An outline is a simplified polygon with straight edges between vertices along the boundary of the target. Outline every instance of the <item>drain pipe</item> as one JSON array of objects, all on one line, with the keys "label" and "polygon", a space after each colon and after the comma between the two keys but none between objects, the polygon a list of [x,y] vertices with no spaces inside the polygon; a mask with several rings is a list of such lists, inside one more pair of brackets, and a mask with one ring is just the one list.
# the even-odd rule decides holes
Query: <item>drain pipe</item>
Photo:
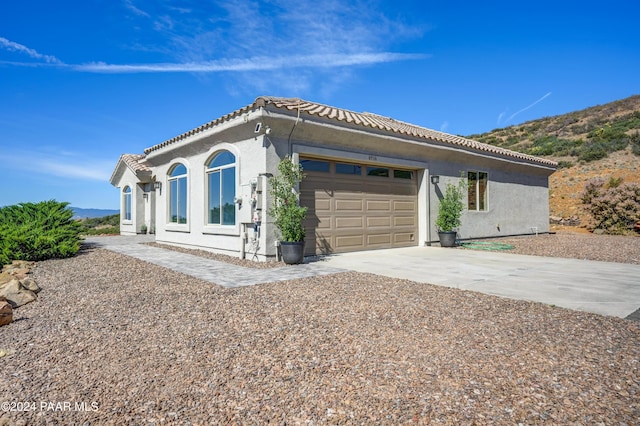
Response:
[{"label": "drain pipe", "polygon": [[427,176],[427,233],[427,237],[426,246],[432,246],[431,240],[432,242],[431,219],[431,178],[430,173]]},{"label": "drain pipe", "polygon": [[246,244],[247,232],[246,223],[242,223],[241,238],[241,247],[240,258],[242,259],[246,259]]}]

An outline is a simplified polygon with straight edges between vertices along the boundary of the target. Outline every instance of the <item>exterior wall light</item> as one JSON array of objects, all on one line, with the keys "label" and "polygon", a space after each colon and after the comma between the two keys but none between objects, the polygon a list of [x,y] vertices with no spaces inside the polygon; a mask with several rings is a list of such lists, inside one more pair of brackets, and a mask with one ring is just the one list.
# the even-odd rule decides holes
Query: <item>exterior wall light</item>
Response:
[{"label": "exterior wall light", "polygon": [[435,185],[439,183],[439,175],[432,175],[431,178],[431,183]]},{"label": "exterior wall light", "polygon": [[154,190],[161,190],[162,186],[162,183],[158,181],[157,181],[153,183]]}]

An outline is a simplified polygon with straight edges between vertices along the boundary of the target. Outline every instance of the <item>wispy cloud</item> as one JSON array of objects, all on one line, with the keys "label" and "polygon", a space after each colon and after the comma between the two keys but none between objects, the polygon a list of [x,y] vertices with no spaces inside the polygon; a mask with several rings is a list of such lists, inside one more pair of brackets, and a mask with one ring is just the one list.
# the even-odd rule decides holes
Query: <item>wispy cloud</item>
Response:
[{"label": "wispy cloud", "polygon": [[68,152],[62,152],[55,154],[46,151],[42,152],[21,152],[13,149],[11,153],[0,153],[0,160],[7,168],[22,171],[56,177],[91,180],[104,182],[109,179],[113,166],[113,162],[100,161],[77,154]]},{"label": "wispy cloud", "polygon": [[47,55],[41,54],[35,50],[27,47],[23,45],[9,40],[3,37],[0,37],[0,45],[4,50],[13,51],[25,54],[30,57],[34,59],[40,60],[50,64],[62,64],[62,62],[54,56]]},{"label": "wispy cloud", "polygon": [[406,54],[387,52],[379,53],[347,54],[313,55],[286,57],[256,57],[244,59],[212,61],[196,63],[133,64],[116,64],[94,63],[72,66],[75,70],[100,73],[128,73],[181,72],[219,72],[276,70],[286,68],[310,67],[317,68],[327,68],[348,66],[365,65],[406,60],[424,59],[428,55],[414,54]]},{"label": "wispy cloud", "polygon": [[518,115],[530,109],[550,96],[551,96],[552,92],[548,92],[540,98],[534,102],[510,115],[503,123],[502,119],[507,115],[507,110],[503,111],[498,115],[497,122],[498,125],[503,125],[508,123],[512,120]]}]

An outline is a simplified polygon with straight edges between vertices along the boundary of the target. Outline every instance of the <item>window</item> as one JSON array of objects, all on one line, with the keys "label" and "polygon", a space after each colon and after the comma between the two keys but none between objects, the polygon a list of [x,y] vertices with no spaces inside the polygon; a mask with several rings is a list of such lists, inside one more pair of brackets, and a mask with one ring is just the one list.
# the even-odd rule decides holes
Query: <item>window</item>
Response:
[{"label": "window", "polygon": [[343,163],[336,163],[335,165],[336,169],[336,173],[340,174],[344,174],[361,175],[362,173],[362,165]]},{"label": "window", "polygon": [[236,193],[236,172],[235,163],[236,159],[234,155],[227,151],[221,151],[212,158],[207,165],[208,195],[208,224],[227,225],[235,225],[236,221],[236,209],[234,200]]},{"label": "window", "polygon": [[487,211],[487,199],[488,175],[486,172],[468,171],[468,210],[477,211]]},{"label": "window", "polygon": [[368,166],[367,169],[367,175],[370,176],[388,177],[390,176],[388,168],[377,167],[373,166]]},{"label": "window", "polygon": [[299,162],[302,167],[304,171],[328,172],[330,171],[330,164],[328,161],[314,160],[309,160],[303,159],[299,161]]},{"label": "window", "polygon": [[132,195],[131,187],[127,186],[123,189],[123,220],[125,220],[130,221],[132,217],[131,194]]},{"label": "window", "polygon": [[393,174],[394,178],[399,179],[413,179],[413,171],[409,170],[404,170],[394,169]]},{"label": "window", "polygon": [[177,164],[170,170],[169,177],[169,219],[170,223],[185,224],[187,223],[187,201],[188,197],[187,192],[187,168],[182,164]]}]

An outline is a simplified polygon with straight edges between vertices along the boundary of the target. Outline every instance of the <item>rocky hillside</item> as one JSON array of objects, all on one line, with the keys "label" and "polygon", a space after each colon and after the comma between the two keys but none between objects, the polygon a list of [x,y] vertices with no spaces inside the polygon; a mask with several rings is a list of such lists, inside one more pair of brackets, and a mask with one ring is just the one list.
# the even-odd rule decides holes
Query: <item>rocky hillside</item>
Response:
[{"label": "rocky hillside", "polygon": [[561,115],[539,119],[481,134],[467,136],[482,142],[554,160],[559,162],[559,170],[550,177],[550,208],[552,216],[567,217],[583,215],[579,196],[586,182],[593,177],[613,178],[622,178],[624,182],[640,183],[640,94],[625,99]]}]

